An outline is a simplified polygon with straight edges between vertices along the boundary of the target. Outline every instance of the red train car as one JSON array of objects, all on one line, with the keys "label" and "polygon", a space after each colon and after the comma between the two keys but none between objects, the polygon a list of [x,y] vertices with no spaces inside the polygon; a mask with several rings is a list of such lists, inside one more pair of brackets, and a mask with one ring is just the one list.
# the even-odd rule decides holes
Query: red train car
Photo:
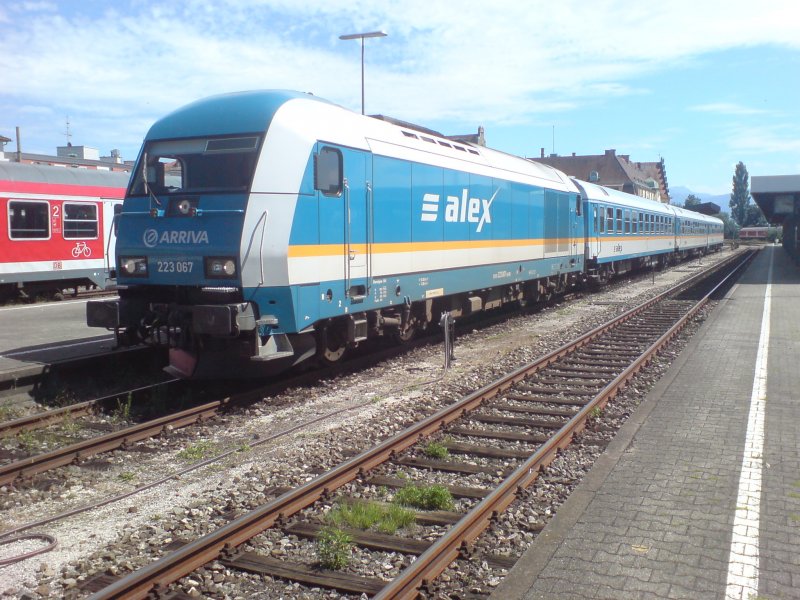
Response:
[{"label": "red train car", "polygon": [[0,162],[0,302],[16,297],[31,298],[40,294],[61,299],[65,290],[76,290],[81,286],[105,287],[114,274],[114,236],[112,228],[115,213],[120,210],[129,178],[128,173]]}]

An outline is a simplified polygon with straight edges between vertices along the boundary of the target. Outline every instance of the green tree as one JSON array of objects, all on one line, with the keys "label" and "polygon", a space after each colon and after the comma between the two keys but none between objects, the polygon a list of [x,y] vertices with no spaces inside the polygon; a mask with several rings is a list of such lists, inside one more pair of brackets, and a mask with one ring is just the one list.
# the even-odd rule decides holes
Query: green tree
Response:
[{"label": "green tree", "polygon": [[736,166],[732,182],[733,188],[730,199],[731,216],[741,228],[747,223],[748,207],[750,199],[749,186],[749,176],[745,165],[740,161]]},{"label": "green tree", "polygon": [[729,214],[725,212],[721,212],[715,216],[723,221],[724,227],[724,239],[736,239],[738,236],[739,227]]},{"label": "green tree", "polygon": [[757,204],[750,204],[747,208],[747,212],[745,218],[745,222],[744,226],[749,227],[764,227],[769,225],[761,210]]},{"label": "green tree", "polygon": [[702,202],[698,197],[693,194],[691,194],[685,199],[684,208],[690,209],[702,203]]}]

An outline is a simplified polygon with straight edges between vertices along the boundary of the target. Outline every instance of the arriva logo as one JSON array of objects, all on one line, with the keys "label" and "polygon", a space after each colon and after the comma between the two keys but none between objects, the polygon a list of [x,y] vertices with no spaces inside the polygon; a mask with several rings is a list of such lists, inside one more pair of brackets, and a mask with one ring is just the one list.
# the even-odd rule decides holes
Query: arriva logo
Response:
[{"label": "arriva logo", "polygon": [[175,230],[166,230],[160,233],[154,229],[146,229],[143,235],[143,242],[146,247],[152,248],[159,244],[209,244],[208,234],[206,230],[197,231]]},{"label": "arriva logo", "polygon": [[[481,232],[485,223],[491,223],[491,206],[500,189],[496,190],[490,199],[468,198],[468,189],[463,189],[461,198],[454,196],[447,196],[444,211],[444,221],[449,222],[464,222],[477,223],[476,232]],[[423,196],[421,220],[425,222],[434,222],[438,219],[440,195],[428,193]]]}]

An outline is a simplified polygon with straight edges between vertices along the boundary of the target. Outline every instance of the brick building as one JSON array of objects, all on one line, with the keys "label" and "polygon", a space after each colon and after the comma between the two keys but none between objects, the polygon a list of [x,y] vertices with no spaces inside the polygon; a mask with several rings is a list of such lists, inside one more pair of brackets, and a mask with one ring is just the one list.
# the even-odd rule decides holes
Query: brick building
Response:
[{"label": "brick building", "polygon": [[567,156],[552,155],[545,157],[543,148],[540,157],[528,159],[549,165],[575,178],[661,202],[666,203],[670,201],[669,191],[663,158],[658,162],[632,162],[629,155],[617,155],[614,149],[606,150],[603,155]]}]

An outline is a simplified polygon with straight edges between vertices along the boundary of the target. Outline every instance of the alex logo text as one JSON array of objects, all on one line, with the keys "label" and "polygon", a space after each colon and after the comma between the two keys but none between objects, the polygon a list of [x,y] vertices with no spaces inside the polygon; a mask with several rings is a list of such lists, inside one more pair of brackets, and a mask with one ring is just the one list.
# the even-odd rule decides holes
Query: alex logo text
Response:
[{"label": "alex logo text", "polygon": [[[469,197],[468,189],[463,189],[461,197],[455,196],[446,196],[446,202],[444,208],[444,221],[452,223],[461,222],[477,223],[476,232],[481,232],[484,224],[491,223],[491,207],[500,189],[496,190],[490,199]],[[439,216],[440,194],[427,193],[423,195],[421,221],[426,222],[436,222]]]}]

